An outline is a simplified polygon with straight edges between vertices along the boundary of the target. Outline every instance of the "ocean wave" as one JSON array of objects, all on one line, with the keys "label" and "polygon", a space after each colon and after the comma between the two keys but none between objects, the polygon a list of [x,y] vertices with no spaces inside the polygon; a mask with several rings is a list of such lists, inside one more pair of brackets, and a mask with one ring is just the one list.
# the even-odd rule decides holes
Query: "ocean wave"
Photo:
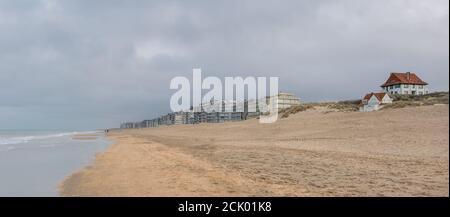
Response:
[{"label": "ocean wave", "polygon": [[77,132],[61,133],[45,135],[29,136],[16,137],[4,138],[0,137],[0,145],[7,145],[18,144],[27,143],[34,140],[40,140],[54,138],[68,136],[79,134],[92,133],[97,133],[100,131],[90,131],[86,132]]},{"label": "ocean wave", "polygon": [[31,140],[33,140],[33,136],[26,136],[24,137],[20,137],[4,138],[0,138],[0,145],[8,145],[17,144],[26,143]]}]

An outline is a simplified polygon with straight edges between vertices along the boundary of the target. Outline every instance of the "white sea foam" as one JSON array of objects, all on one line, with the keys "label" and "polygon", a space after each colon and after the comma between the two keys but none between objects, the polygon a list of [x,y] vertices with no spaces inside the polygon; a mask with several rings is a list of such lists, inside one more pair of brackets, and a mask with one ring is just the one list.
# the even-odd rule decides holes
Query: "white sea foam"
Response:
[{"label": "white sea foam", "polygon": [[14,137],[4,138],[6,137],[0,137],[0,145],[7,145],[18,144],[27,143],[31,141],[38,140],[48,139],[53,138],[68,136],[79,134],[95,133],[99,133],[99,131],[90,131],[86,132],[75,132],[61,133],[45,135],[28,136]]},{"label": "white sea foam", "polygon": [[[81,168],[89,164],[96,153],[103,151],[111,143],[103,135],[103,131],[69,131],[55,130],[51,131],[37,130],[0,130],[0,139],[1,143],[0,148],[0,196],[58,196],[58,184],[68,175],[78,168]],[[96,140],[79,140],[72,138],[78,134],[98,135]]]}]

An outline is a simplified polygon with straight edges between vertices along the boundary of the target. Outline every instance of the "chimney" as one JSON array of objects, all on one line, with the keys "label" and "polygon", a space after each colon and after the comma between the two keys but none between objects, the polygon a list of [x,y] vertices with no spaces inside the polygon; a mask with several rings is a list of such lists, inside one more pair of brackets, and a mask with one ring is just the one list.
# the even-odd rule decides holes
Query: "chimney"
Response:
[{"label": "chimney", "polygon": [[409,82],[410,79],[410,75],[411,73],[410,72],[406,72],[406,77]]}]

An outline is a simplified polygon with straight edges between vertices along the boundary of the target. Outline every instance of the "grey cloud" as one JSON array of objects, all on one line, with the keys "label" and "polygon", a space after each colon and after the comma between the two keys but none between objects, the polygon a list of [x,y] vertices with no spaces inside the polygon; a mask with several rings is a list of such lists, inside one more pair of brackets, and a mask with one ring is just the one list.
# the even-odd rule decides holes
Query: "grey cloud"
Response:
[{"label": "grey cloud", "polygon": [[306,101],[333,100],[357,98],[369,91],[377,90],[390,71],[417,71],[423,79],[429,82],[431,90],[448,90],[449,53],[448,0],[422,1],[418,0],[378,1],[365,0],[319,1],[104,1],[54,1],[50,0],[34,1],[5,1],[0,2],[0,128],[69,128],[85,128],[112,127],[125,120],[139,120],[156,116],[168,111],[169,98],[173,91],[169,90],[170,79],[178,75],[191,76],[192,67],[201,67],[205,75],[226,76],[280,76],[280,89],[293,92]]}]

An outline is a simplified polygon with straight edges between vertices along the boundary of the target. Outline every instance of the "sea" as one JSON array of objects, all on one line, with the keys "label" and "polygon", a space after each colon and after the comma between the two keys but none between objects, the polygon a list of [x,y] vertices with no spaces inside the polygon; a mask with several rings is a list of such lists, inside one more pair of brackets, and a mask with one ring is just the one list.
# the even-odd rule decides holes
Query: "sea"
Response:
[{"label": "sea", "polygon": [[[20,197],[24,196],[37,197],[45,196],[52,197],[58,196],[58,187],[63,180],[72,173],[86,166],[94,160],[95,154],[103,151],[112,143],[105,136],[103,131],[78,131],[56,130],[0,130],[0,197],[4,196],[9,197]],[[81,136],[86,134],[93,135],[85,139],[77,139]]]}]

